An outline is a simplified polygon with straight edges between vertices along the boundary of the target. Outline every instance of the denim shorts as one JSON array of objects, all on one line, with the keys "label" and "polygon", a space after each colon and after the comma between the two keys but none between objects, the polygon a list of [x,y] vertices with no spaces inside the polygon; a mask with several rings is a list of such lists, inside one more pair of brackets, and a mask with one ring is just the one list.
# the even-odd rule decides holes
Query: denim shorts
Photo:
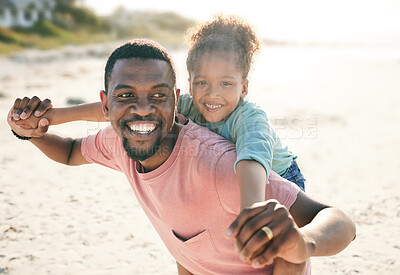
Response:
[{"label": "denim shorts", "polygon": [[284,178],[294,183],[300,187],[304,192],[305,190],[305,181],[306,181],[297,164],[295,160],[293,160],[290,166],[287,170],[282,176]]}]

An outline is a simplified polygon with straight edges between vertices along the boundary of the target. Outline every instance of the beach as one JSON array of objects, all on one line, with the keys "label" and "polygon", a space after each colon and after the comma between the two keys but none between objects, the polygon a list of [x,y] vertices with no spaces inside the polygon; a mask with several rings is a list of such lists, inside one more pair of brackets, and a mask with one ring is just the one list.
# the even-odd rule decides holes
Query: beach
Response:
[{"label": "beach", "polygon": [[[312,259],[312,274],[373,274],[396,275],[400,273],[400,186],[398,182],[400,167],[400,49],[367,47],[363,45],[276,45],[264,46],[251,71],[248,98],[265,110],[281,138],[298,157],[297,161],[307,180],[306,191],[309,195],[341,209],[355,221],[357,228],[357,237],[346,249],[337,255]],[[0,274],[57,274],[177,274],[175,262],[140,208],[128,183],[123,174],[97,165],[69,167],[51,161],[27,141],[19,140],[13,136],[6,121],[7,114],[16,97],[36,95],[43,99],[50,98],[55,106],[65,106],[70,102],[91,102],[99,100],[99,92],[104,86],[103,76],[107,55],[118,43],[80,47],[67,47],[60,50],[44,51],[29,50],[10,57],[0,57]],[[101,123],[75,122],[52,127],[49,132],[76,137],[81,137],[95,133],[107,124]],[[169,49],[177,66],[178,88],[187,93],[187,75],[185,67],[186,49]]]}]

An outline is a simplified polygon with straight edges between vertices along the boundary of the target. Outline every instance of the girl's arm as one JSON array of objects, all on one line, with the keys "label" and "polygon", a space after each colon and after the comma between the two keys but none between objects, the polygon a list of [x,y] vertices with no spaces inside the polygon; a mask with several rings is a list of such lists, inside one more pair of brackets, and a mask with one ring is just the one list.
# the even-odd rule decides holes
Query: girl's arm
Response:
[{"label": "girl's arm", "polygon": [[268,181],[268,177],[272,164],[274,140],[274,132],[264,112],[260,110],[250,103],[244,103],[244,105],[237,109],[230,117],[230,123],[227,128],[231,130],[231,136],[230,140],[235,143],[237,155],[237,159],[235,165],[241,196],[241,210],[257,202],[265,201],[265,188]]},{"label": "girl's arm", "polygon": [[237,163],[236,168],[236,174],[238,178],[238,182],[240,191],[240,211],[247,207],[249,207],[253,204],[257,202],[265,201],[265,187],[267,180],[266,172],[263,166],[259,162],[251,160],[242,160]]},{"label": "girl's arm", "polygon": [[[31,129],[37,128],[40,119],[47,119],[49,125],[56,125],[69,122],[81,120],[90,121],[103,122],[107,121],[103,114],[101,102],[83,104],[70,107],[52,108],[51,102],[47,99],[43,101],[36,97],[30,98],[16,99],[13,107],[10,112],[13,113],[13,117],[17,124]],[[34,115],[31,114],[35,111]]]},{"label": "girl's arm", "polygon": [[[103,114],[101,102],[92,103],[84,104],[79,105],[70,107],[54,108],[47,111],[50,112],[48,120],[49,118],[50,125],[55,125],[75,121],[81,120],[86,121],[105,122],[107,121]],[[43,116],[46,117],[46,114]]]}]

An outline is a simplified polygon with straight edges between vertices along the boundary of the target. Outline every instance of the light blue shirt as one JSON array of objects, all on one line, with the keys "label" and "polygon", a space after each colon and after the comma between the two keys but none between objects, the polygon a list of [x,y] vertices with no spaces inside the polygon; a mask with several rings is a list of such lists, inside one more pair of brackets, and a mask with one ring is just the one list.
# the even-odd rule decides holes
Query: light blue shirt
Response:
[{"label": "light blue shirt", "polygon": [[177,111],[197,124],[205,127],[227,139],[236,145],[237,157],[235,164],[235,169],[237,163],[241,160],[254,160],[263,165],[268,177],[271,169],[280,175],[282,175],[287,171],[293,160],[297,158],[293,153],[288,150],[287,146],[283,146],[272,125],[268,119],[266,113],[253,103],[240,99],[238,105],[227,119],[216,123],[201,123],[200,118],[201,114],[193,102],[193,98],[188,94],[181,94],[178,100]]}]

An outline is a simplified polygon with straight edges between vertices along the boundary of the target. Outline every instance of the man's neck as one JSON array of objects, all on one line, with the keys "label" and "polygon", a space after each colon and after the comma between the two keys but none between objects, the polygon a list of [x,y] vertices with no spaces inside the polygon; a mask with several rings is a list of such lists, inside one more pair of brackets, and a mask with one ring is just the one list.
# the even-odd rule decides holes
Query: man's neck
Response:
[{"label": "man's neck", "polygon": [[143,161],[138,161],[142,167],[143,172],[149,172],[154,170],[161,166],[169,157],[173,150],[179,135],[181,129],[182,129],[183,125],[175,122],[171,130],[167,136],[162,140],[158,150],[154,155],[147,159]]}]

